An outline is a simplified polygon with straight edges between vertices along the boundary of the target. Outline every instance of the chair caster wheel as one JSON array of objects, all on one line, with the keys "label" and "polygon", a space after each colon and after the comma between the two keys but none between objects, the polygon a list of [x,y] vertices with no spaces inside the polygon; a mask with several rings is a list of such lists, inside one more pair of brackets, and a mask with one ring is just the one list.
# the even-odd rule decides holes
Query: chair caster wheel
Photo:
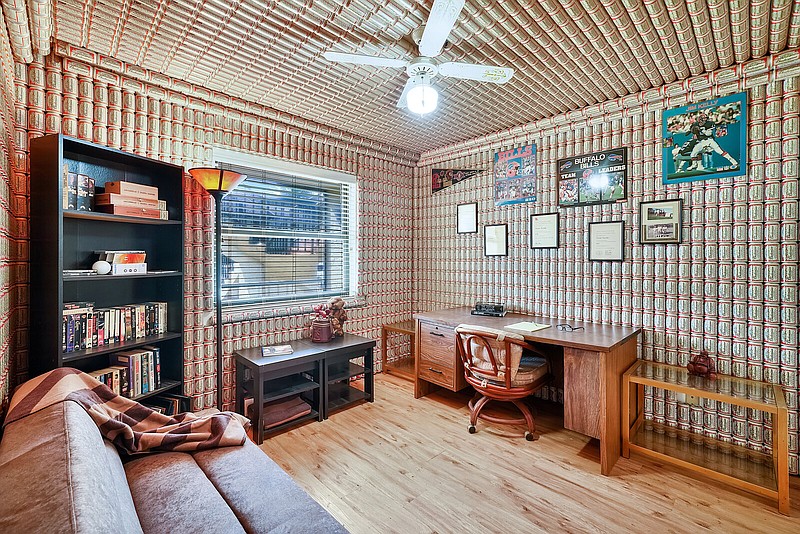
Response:
[{"label": "chair caster wheel", "polygon": [[477,431],[475,425],[469,425],[468,430],[470,434],[474,434]]},{"label": "chair caster wheel", "polygon": [[527,431],[526,431],[524,435],[525,439],[528,441],[534,441],[535,437],[534,436],[531,432]]}]

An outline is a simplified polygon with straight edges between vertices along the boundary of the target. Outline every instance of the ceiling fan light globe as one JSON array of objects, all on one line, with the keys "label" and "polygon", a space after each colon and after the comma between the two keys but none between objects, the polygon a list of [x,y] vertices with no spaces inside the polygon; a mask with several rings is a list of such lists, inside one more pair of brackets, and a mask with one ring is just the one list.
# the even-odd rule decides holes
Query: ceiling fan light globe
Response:
[{"label": "ceiling fan light globe", "polygon": [[438,91],[430,85],[419,84],[411,88],[407,96],[407,101],[408,109],[413,113],[423,115],[431,112],[435,110],[438,104]]}]

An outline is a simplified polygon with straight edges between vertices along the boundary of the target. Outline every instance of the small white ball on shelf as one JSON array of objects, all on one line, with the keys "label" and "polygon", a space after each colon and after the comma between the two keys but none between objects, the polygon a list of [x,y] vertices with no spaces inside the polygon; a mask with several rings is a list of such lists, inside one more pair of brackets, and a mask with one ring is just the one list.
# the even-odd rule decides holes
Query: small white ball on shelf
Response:
[{"label": "small white ball on shelf", "polygon": [[110,263],[106,261],[101,260],[96,262],[92,265],[92,269],[99,274],[102,275],[110,273],[111,269]]}]

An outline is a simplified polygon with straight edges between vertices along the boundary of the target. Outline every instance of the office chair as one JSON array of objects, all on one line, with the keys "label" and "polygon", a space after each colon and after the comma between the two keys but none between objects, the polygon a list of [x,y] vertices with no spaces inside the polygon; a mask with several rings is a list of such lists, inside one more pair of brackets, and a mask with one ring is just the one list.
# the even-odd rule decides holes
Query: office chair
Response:
[{"label": "office chair", "polygon": [[[457,350],[463,364],[466,381],[475,389],[476,394],[469,403],[470,415],[469,433],[475,433],[478,418],[497,424],[527,425],[526,440],[532,441],[538,438],[535,432],[535,421],[529,407],[523,400],[551,381],[549,363],[546,357],[527,343],[521,335],[477,326],[462,324],[455,328]],[[493,400],[512,403],[522,412],[523,418],[494,416],[480,413],[486,404]],[[536,355],[522,355],[526,349]]]}]

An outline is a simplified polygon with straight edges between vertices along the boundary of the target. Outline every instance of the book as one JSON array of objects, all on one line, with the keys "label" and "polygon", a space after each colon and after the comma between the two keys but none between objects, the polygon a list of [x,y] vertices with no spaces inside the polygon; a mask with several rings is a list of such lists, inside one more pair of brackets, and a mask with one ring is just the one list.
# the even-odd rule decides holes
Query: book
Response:
[{"label": "book", "polygon": [[166,201],[148,198],[144,198],[136,196],[122,195],[114,193],[101,193],[96,195],[95,202],[96,205],[111,205],[137,207],[152,208],[162,210],[166,210]]},{"label": "book", "polygon": [[138,217],[154,219],[162,219],[162,213],[160,209],[152,208],[111,205],[110,204],[97,206],[97,211],[112,214],[126,216]]},{"label": "book", "polygon": [[270,356],[292,354],[294,349],[289,345],[276,345],[274,346],[266,346],[261,348],[262,357],[266,357]]},{"label": "book", "polygon": [[79,211],[91,211],[91,207],[89,197],[89,193],[90,187],[93,192],[94,186],[94,180],[85,174],[78,174],[77,189],[77,201],[76,209]]},{"label": "book", "polygon": [[77,210],[78,194],[78,174],[76,173],[68,172],[67,193],[67,204],[63,207],[68,210]]},{"label": "book", "polygon": [[125,181],[114,181],[105,183],[105,193],[114,193],[127,196],[131,196],[146,199],[158,200],[158,188],[156,187]]},{"label": "book", "polygon": [[146,252],[143,250],[132,250],[128,251],[125,250],[121,251],[96,251],[100,260],[106,261],[111,264],[121,264],[146,263]]},{"label": "book", "polygon": [[97,275],[98,273],[92,269],[72,269],[68,270],[63,270],[62,272],[63,276],[67,277],[78,276],[88,276]]},{"label": "book", "polygon": [[522,332],[527,333],[533,332],[551,327],[551,325],[532,322],[523,321],[523,322],[516,323],[509,325],[504,326],[503,329]]}]

